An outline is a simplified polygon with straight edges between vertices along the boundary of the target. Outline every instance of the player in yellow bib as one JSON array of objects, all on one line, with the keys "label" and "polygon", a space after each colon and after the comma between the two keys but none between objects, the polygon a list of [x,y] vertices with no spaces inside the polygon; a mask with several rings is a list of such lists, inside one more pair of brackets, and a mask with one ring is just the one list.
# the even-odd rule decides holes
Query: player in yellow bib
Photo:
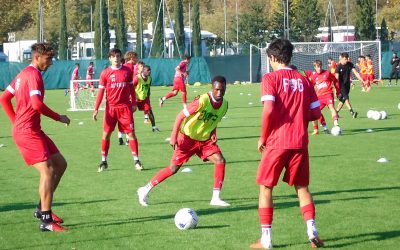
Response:
[{"label": "player in yellow bib", "polygon": [[140,187],[137,191],[139,198],[139,203],[143,206],[147,206],[148,193],[157,185],[177,172],[184,163],[186,162],[195,154],[199,156],[204,162],[208,160],[214,163],[214,179],[213,194],[209,205],[218,206],[230,206],[230,204],[220,199],[220,193],[224,179],[225,171],[225,160],[220,149],[217,144],[216,127],[226,113],[228,108],[228,102],[223,98],[226,88],[226,79],[222,76],[216,76],[212,81],[212,90],[208,93],[202,95],[198,97],[178,114],[174,126],[171,136],[170,143],[174,150],[170,165],[158,172],[146,186]]}]

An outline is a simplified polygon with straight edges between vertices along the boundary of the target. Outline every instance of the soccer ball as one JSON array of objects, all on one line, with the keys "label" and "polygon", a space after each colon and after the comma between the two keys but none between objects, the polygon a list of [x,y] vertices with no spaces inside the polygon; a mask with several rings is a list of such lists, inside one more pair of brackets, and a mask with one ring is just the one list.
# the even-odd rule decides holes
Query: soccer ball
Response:
[{"label": "soccer ball", "polygon": [[334,126],[333,128],[332,126],[331,133],[333,136],[337,136],[341,135],[342,131],[340,127],[338,126]]},{"label": "soccer ball", "polygon": [[387,117],[387,112],[385,111],[380,111],[381,117],[381,119],[386,119]]},{"label": "soccer ball", "polygon": [[372,119],[373,115],[373,113],[376,111],[370,110],[367,112],[367,117],[371,119]]},{"label": "soccer ball", "polygon": [[381,118],[381,113],[377,111],[376,110],[373,114],[372,119],[375,120],[380,120]]},{"label": "soccer ball", "polygon": [[199,219],[196,213],[193,209],[189,208],[181,208],[176,214],[174,219],[176,227],[180,230],[185,230],[192,229],[196,228]]}]

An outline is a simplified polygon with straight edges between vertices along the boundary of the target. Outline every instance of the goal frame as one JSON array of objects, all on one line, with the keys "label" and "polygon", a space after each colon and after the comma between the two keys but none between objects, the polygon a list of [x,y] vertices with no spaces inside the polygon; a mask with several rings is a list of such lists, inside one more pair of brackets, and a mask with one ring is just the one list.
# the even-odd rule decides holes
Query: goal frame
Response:
[{"label": "goal frame", "polygon": [[[97,94],[96,93],[98,89],[98,85],[99,79],[92,79],[88,80],[70,80],[69,92],[70,96],[69,101],[70,108],[66,110],[68,111],[93,111],[96,99]],[[92,100],[88,100],[89,105],[86,106],[88,107],[80,107],[77,103],[78,98],[80,95],[78,94],[82,92],[82,91],[86,91],[83,93],[87,94],[84,96],[92,98]],[[93,83],[95,87],[95,92],[94,97],[89,96],[90,94],[85,92],[90,92],[90,88],[85,87],[87,82],[93,82]],[[75,93],[74,83],[79,83],[79,85],[77,95]],[[103,105],[102,107],[101,105],[100,110],[104,110],[104,109]]]}]

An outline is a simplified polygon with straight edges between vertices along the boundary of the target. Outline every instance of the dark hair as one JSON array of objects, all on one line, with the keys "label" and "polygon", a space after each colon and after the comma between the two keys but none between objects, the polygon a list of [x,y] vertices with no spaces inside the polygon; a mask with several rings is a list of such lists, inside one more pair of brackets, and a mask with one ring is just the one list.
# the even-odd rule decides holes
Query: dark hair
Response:
[{"label": "dark hair", "polygon": [[191,56],[186,54],[186,55],[183,56],[184,61],[185,59],[190,60],[191,58]]},{"label": "dark hair", "polygon": [[349,58],[349,54],[346,52],[344,52],[339,55],[342,57],[348,59]]},{"label": "dark hair", "polygon": [[314,64],[320,66],[318,67],[322,67],[322,61],[320,60],[316,60],[315,59]]},{"label": "dark hair", "polygon": [[221,84],[226,86],[226,78],[223,76],[217,75],[219,76],[215,76],[212,80],[212,84],[214,84],[214,82],[218,82],[221,83]]},{"label": "dark hair", "polygon": [[365,59],[365,56],[361,55],[357,58],[360,58]]},{"label": "dark hair", "polygon": [[56,53],[55,49],[48,43],[42,42],[44,43],[36,43],[31,46],[31,48],[32,54],[37,53],[41,55],[48,55],[52,57],[54,57]]},{"label": "dark hair", "polygon": [[145,66],[145,62],[141,61],[136,62],[138,63],[136,64],[141,65]]},{"label": "dark hair", "polygon": [[333,60],[332,57],[328,57],[328,60]]},{"label": "dark hair", "polygon": [[89,65],[93,65],[95,63],[91,62],[90,61]]},{"label": "dark hair", "polygon": [[143,68],[144,69],[148,69],[146,70],[151,71],[151,67],[149,65],[145,65]]},{"label": "dark hair", "polygon": [[114,56],[119,53],[121,56],[121,50],[118,49],[118,48],[114,48],[110,50],[108,54],[108,57]]},{"label": "dark hair", "polygon": [[267,52],[268,57],[271,58],[271,56],[273,56],[277,59],[278,63],[289,64],[291,60],[294,48],[290,41],[285,39],[274,39],[276,40],[272,41],[268,47]]},{"label": "dark hair", "polygon": [[372,58],[370,54],[368,54],[364,57]]},{"label": "dark hair", "polygon": [[79,63],[75,63],[75,66],[80,66],[80,64]]}]

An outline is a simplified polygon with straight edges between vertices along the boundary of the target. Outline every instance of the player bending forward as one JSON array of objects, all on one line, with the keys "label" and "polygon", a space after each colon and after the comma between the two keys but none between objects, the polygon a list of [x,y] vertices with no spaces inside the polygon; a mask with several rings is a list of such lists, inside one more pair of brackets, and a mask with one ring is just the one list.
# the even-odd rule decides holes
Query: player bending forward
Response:
[{"label": "player bending forward", "polygon": [[286,169],[283,180],[291,186],[294,185],[299,199],[300,209],[306,223],[308,237],[313,248],[323,246],[323,242],[319,238],[315,223],[315,209],[312,197],[308,189],[309,179],[308,137],[307,128],[309,121],[318,119],[320,115],[319,102],[313,87],[309,81],[298,72],[288,67],[292,56],[293,46],[288,40],[277,39],[270,44],[267,51],[270,63],[274,71],[263,76],[261,87],[261,100],[263,104],[262,125],[261,134],[258,144],[258,149],[263,155],[258,169],[256,181],[259,186],[259,207],[258,211],[261,227],[261,239],[249,247],[258,248],[268,249],[272,248],[272,224],[274,207],[272,193],[284,168]]},{"label": "player bending forward", "polygon": [[139,159],[138,144],[134,129],[133,113],[136,109],[136,96],[132,81],[133,73],[128,67],[121,65],[121,50],[113,48],[109,53],[109,60],[112,65],[101,72],[99,84],[99,89],[93,114],[93,120],[97,121],[98,110],[103,98],[104,92],[106,92],[106,105],[104,114],[103,131],[101,147],[102,161],[99,166],[98,172],[102,172],[108,168],[107,158],[110,145],[110,137],[117,123],[119,130],[127,134],[129,141],[129,145],[131,149],[135,168],[140,171],[143,167]]},{"label": "player bending forward", "polygon": [[141,187],[137,190],[139,202],[142,206],[147,206],[148,195],[151,190],[166,179],[176,173],[185,162],[186,162],[195,154],[199,156],[204,162],[208,160],[214,163],[214,181],[213,194],[209,205],[218,206],[230,206],[230,204],[220,199],[220,193],[224,179],[225,171],[225,160],[217,144],[216,127],[226,113],[228,108],[228,104],[227,100],[223,98],[226,88],[226,79],[221,76],[216,76],[212,81],[212,90],[209,92],[198,97],[178,114],[173,129],[171,136],[170,143],[174,150],[170,165],[158,172],[146,186]]},{"label": "player bending forward", "polygon": [[[14,140],[27,165],[33,166],[40,174],[39,190],[40,200],[34,215],[36,218],[40,219],[40,225],[39,227],[41,231],[64,231],[66,229],[60,225],[64,221],[52,212],[52,205],[53,195],[67,167],[67,162],[54,143],[41,129],[41,120],[40,116],[44,115],[54,120],[69,125],[70,119],[64,115],[60,115],[52,110],[43,102],[45,94],[44,84],[41,73],[45,71],[51,66],[53,58],[56,52],[48,43],[37,43],[32,45],[32,63],[21,71],[6,89],[0,97],[0,101],[5,111],[12,123],[12,132]],[[15,103],[16,107],[15,112],[11,101],[14,96],[16,97]]]},{"label": "player bending forward", "polygon": [[[322,62],[319,60],[317,60],[313,63],[315,71],[309,78],[315,90],[320,103],[320,110],[327,106],[331,112],[331,114],[334,126],[339,126],[338,120],[338,116],[336,110],[334,106],[334,100],[332,88],[332,85],[334,85],[336,90],[336,95],[339,95],[340,91],[339,83],[335,76],[326,70],[322,69]],[[322,126],[325,133],[329,133],[324,116],[323,117],[322,113],[319,120]],[[318,121],[313,121],[313,128],[314,130],[312,134],[314,135],[318,134]]]}]

